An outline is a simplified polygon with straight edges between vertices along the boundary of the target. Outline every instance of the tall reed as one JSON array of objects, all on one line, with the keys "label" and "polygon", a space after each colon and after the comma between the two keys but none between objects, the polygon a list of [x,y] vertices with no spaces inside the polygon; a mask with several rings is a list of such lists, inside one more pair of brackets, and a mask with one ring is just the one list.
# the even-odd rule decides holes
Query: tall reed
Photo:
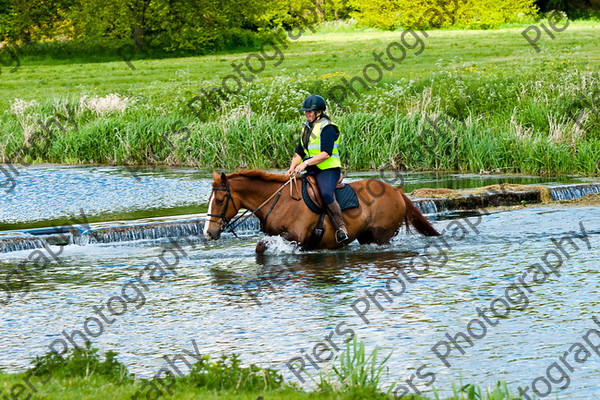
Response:
[{"label": "tall reed", "polygon": [[[559,69],[542,72],[538,67],[530,66],[512,77],[501,71],[480,73],[479,67],[469,65],[466,70],[441,72],[416,81],[403,79],[382,83],[356,97],[349,97],[339,104],[330,101],[330,114],[342,133],[342,158],[344,167],[354,170],[374,169],[389,164],[413,170],[448,170],[468,172],[519,172],[540,174],[561,173],[596,175],[600,173],[600,105],[594,95],[600,93],[600,78],[591,72]],[[239,93],[226,98],[201,101],[193,110],[187,106],[191,96],[186,84],[167,86],[162,98],[133,98],[117,94],[101,97],[59,98],[39,103],[14,100],[11,109],[0,122],[0,158],[6,162],[100,163],[124,165],[156,164],[195,166],[201,168],[287,168],[298,139],[302,118],[297,106],[308,93],[327,93],[342,75],[317,78],[292,74],[272,79],[258,79]]]}]

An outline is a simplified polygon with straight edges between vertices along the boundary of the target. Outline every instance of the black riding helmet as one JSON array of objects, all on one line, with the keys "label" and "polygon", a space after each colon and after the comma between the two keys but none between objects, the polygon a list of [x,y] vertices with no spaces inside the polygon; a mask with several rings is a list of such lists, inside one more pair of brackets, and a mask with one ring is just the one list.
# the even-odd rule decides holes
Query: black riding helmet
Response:
[{"label": "black riding helmet", "polygon": [[312,110],[319,111],[325,111],[326,109],[326,105],[325,101],[321,96],[317,95],[310,95],[305,99],[303,103],[302,108],[300,108],[300,111],[308,111]]}]

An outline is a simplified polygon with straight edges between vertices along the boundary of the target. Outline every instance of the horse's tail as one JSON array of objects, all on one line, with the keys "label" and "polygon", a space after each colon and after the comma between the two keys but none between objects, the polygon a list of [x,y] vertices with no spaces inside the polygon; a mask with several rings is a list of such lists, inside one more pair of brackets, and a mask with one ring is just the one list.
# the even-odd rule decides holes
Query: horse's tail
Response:
[{"label": "horse's tail", "polygon": [[405,194],[401,191],[399,191],[405,203],[406,212],[405,214],[404,221],[408,230],[411,224],[417,231],[423,235],[428,236],[439,236],[440,234],[431,224],[427,219],[421,212]]}]

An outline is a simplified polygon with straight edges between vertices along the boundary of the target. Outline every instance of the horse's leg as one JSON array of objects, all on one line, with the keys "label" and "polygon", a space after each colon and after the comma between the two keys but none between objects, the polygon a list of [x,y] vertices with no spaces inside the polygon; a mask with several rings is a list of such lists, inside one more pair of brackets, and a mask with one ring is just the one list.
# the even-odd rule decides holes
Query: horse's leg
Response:
[{"label": "horse's leg", "polygon": [[374,243],[379,245],[388,244],[395,235],[396,231],[381,227],[373,227],[363,232],[357,236],[357,240],[358,240],[360,244],[369,244]]},{"label": "horse's leg", "polygon": [[395,235],[398,229],[394,229],[379,227],[374,227],[371,231],[373,238],[373,242],[379,245],[388,244]]},{"label": "horse's leg", "polygon": [[361,233],[357,236],[357,239],[360,244],[369,244],[374,242],[374,238],[373,233],[369,230],[368,230]]},{"label": "horse's leg", "polygon": [[256,245],[255,251],[257,254],[261,254],[265,252],[267,248],[267,244],[265,240],[259,240]]}]

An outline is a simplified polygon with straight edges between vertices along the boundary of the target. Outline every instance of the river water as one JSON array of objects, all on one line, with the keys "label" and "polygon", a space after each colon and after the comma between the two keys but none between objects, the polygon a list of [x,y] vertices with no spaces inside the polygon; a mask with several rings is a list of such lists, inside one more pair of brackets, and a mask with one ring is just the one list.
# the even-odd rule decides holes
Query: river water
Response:
[{"label": "river water", "polygon": [[[430,396],[432,387],[447,395],[451,381],[489,386],[497,380],[507,381],[512,392],[547,374],[547,368],[577,342],[585,343],[582,337],[594,325],[593,314],[600,319],[600,213],[596,207],[541,206],[452,219],[437,218],[433,222],[439,231],[447,231],[444,240],[400,233],[389,246],[352,244],[339,251],[301,252],[286,242],[273,237],[267,254],[257,257],[253,248],[263,234],[248,232],[238,239],[228,236],[217,242],[194,240],[173,251],[167,240],[160,240],[49,247],[60,259],[41,271],[30,271],[29,288],[14,291],[10,300],[0,286],[0,320],[0,368],[10,371],[22,369],[37,355],[45,354],[52,342],[83,327],[87,318],[97,316],[93,307],[103,307],[140,273],[145,266],[163,256],[173,267],[156,283],[143,277],[147,289],[126,292],[131,300],[92,343],[103,351],[114,350],[131,371],[151,377],[165,362],[162,356],[193,350],[192,339],[204,355],[240,353],[242,361],[280,369],[289,379],[298,381],[285,364],[295,357],[311,354],[316,344],[331,341],[341,348],[351,329],[371,352],[377,346],[383,356],[392,353],[382,387],[403,382],[420,367],[422,373],[435,374],[435,384],[426,387],[427,379],[413,378],[413,385]],[[32,226],[76,213],[80,209],[99,218],[136,215],[146,209],[155,209],[164,214],[205,206],[210,181],[208,173],[188,170],[150,171],[139,181],[123,170],[103,167],[73,168],[49,166],[23,172],[14,192],[1,198],[0,220],[10,228]],[[587,399],[599,397],[600,354],[591,350],[587,361],[577,364],[569,354],[573,371],[568,371],[569,387],[561,390],[567,380],[552,384],[552,398]],[[465,187],[504,182],[539,183],[535,178],[412,174],[404,176],[407,192],[418,187]],[[546,259],[552,266],[560,263],[548,253],[549,249],[561,255],[563,265],[540,284],[525,278],[530,290],[512,291],[510,303],[504,291],[530,267]],[[444,361],[431,350],[435,345],[442,355],[447,335],[468,334],[467,325],[471,327],[472,346],[460,340],[464,354],[453,346]],[[2,254],[0,285],[11,269],[33,253],[27,250]],[[493,303],[505,317],[490,317],[491,325],[469,325],[481,309]],[[571,236],[573,243],[558,249],[552,241]],[[382,309],[366,297],[365,291],[374,294]],[[572,182],[570,178],[551,178],[547,182]],[[307,372],[318,373],[306,360]],[[598,346],[600,337],[589,336]],[[512,309],[504,310],[500,298]],[[538,379],[537,389],[546,388]]]}]

